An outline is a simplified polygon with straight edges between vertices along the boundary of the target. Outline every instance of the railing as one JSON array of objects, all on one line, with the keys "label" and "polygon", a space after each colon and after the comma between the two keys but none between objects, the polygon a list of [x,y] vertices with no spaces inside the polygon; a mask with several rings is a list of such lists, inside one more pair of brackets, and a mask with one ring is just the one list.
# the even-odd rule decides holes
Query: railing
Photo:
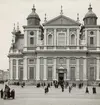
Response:
[{"label": "railing", "polygon": [[22,54],[23,50],[18,50],[16,49],[12,50],[14,49],[10,50],[9,54],[13,54],[11,53],[16,54]]}]

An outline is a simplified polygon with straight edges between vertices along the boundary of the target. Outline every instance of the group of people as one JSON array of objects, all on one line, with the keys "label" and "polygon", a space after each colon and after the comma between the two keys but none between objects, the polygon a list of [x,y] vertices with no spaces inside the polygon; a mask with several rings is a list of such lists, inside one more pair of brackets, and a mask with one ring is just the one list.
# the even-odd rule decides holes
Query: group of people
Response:
[{"label": "group of people", "polygon": [[[80,90],[83,86],[83,83],[79,83],[78,85],[75,83],[69,84],[68,82],[60,81],[61,82],[54,81],[53,84],[54,87],[57,88],[60,86],[63,93],[64,91],[64,89],[68,87],[68,90],[70,94],[72,90],[74,87],[76,87],[76,84]],[[44,91],[46,92],[44,93],[48,93],[49,91],[49,89],[51,85],[50,84],[52,83],[47,83],[49,84],[45,85]],[[96,94],[96,87],[94,85],[92,89],[93,94]],[[85,92],[85,93],[89,93],[89,89],[87,85]]]},{"label": "group of people", "polygon": [[5,85],[4,91],[2,88],[0,92],[1,94],[1,98],[4,99],[14,99],[15,97],[15,90],[13,88],[12,91],[8,85]]},{"label": "group of people", "polygon": [[[96,94],[96,87],[93,86],[92,90],[93,94]],[[89,94],[89,90],[87,86],[86,88],[86,92],[84,92]]]}]

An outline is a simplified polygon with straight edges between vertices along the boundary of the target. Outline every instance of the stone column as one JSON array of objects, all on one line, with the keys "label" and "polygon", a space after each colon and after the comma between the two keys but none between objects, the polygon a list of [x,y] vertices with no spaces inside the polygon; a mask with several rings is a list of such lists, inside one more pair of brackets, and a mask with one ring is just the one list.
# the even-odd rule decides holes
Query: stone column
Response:
[{"label": "stone column", "polygon": [[16,59],[16,80],[18,80],[18,67],[19,69],[18,64],[18,60],[20,59]]},{"label": "stone column", "polygon": [[9,59],[10,61],[9,67],[10,65],[9,69],[10,68],[9,72],[10,71],[9,75],[10,73],[10,80],[14,79],[13,78],[13,69],[12,71],[13,67],[13,59],[11,58]]},{"label": "stone column", "polygon": [[67,30],[67,47],[68,45],[67,50],[69,50],[69,44],[70,46],[69,39],[70,41],[69,32],[69,27]]},{"label": "stone column", "polygon": [[23,80],[27,80],[27,57],[24,57],[24,62],[23,63],[24,67],[23,74]]},{"label": "stone column", "polygon": [[56,35],[56,29],[54,29],[54,40],[53,38],[54,45],[54,49],[56,49],[57,37],[56,38],[57,33]]},{"label": "stone column", "polygon": [[70,80],[70,69],[69,60],[71,59],[67,58],[67,80]]},{"label": "stone column", "polygon": [[77,58],[77,62],[76,71],[76,80],[79,80],[79,58]]},{"label": "stone column", "polygon": [[27,51],[27,30],[24,30],[24,51]]},{"label": "stone column", "polygon": [[79,50],[79,37],[80,31],[78,27],[77,32],[77,50]]},{"label": "stone column", "polygon": [[100,63],[99,56],[97,59],[97,69],[96,76],[96,80],[100,80],[99,75],[100,74],[99,70],[100,66],[99,68]]},{"label": "stone column", "polygon": [[100,48],[99,49],[100,45],[99,43],[100,39],[100,33],[98,29],[97,31],[97,50],[99,50]]},{"label": "stone column", "polygon": [[83,60],[83,80],[86,81],[87,79],[87,59],[85,57]]},{"label": "stone column", "polygon": [[54,58],[54,65],[53,76],[53,80],[57,80],[56,75],[56,58]]},{"label": "stone column", "polygon": [[39,57],[37,57],[37,61],[36,68],[36,80],[40,80],[40,61]]},{"label": "stone column", "polygon": [[44,58],[44,79],[42,80],[47,80],[47,69],[46,60],[48,59]]},{"label": "stone column", "polygon": [[45,45],[44,49],[46,50],[47,41],[46,36],[46,29],[44,29],[44,47]]}]

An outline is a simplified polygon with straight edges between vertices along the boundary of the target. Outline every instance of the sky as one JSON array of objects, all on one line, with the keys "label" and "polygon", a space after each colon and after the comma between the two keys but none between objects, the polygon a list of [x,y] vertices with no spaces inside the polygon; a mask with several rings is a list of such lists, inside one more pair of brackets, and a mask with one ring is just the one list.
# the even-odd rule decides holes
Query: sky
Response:
[{"label": "sky", "polygon": [[88,11],[89,4],[91,3],[93,10],[94,14],[95,12],[98,18],[98,23],[100,26],[100,0],[0,0],[0,50],[0,69],[5,70],[9,69],[9,60],[7,56],[9,51],[9,49],[11,45],[12,35],[13,26],[14,22],[16,25],[18,21],[19,23],[20,30],[21,30],[23,34],[23,28],[22,26],[27,24],[27,19],[26,21],[27,16],[31,13],[31,10],[33,6],[35,3],[36,11],[41,19],[41,25],[44,21],[44,16],[46,12],[47,16],[47,21],[56,17],[60,15],[61,5],[63,6],[63,15],[64,15],[71,18],[72,19],[76,20],[77,18],[77,13],[79,13],[80,22],[83,23],[83,19],[85,15]]}]

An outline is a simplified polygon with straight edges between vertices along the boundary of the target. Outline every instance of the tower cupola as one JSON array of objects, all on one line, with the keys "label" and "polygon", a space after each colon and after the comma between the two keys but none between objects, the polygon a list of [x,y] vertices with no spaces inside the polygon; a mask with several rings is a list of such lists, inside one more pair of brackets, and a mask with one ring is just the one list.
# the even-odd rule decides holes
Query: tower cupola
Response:
[{"label": "tower cupola", "polygon": [[27,20],[27,25],[30,26],[40,25],[40,20],[39,16],[36,12],[35,6],[33,4],[32,12],[28,15]]},{"label": "tower cupola", "polygon": [[97,16],[96,15],[92,10],[91,4],[90,3],[88,10],[88,11],[85,16],[83,20],[84,21],[84,25],[97,25]]}]

